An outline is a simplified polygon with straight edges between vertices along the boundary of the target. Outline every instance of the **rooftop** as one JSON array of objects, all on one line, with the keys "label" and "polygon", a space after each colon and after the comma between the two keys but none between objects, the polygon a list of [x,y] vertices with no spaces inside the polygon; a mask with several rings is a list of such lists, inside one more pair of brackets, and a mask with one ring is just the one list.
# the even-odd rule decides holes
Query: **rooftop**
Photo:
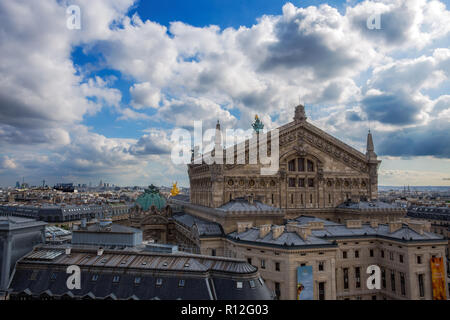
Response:
[{"label": "rooftop", "polygon": [[366,201],[352,202],[348,201],[350,202],[345,202],[336,207],[339,208],[354,209],[363,210],[384,209],[401,210],[403,209],[399,207],[385,202],[377,201],[372,201],[370,202]]},{"label": "rooftop", "polygon": [[180,213],[172,216],[176,221],[190,229],[196,224],[199,236],[219,236],[223,235],[223,231],[221,226],[217,223],[208,221],[191,215],[186,213]]},{"label": "rooftop", "polygon": [[[335,239],[341,239],[359,237],[381,237],[404,242],[411,241],[445,241],[443,237],[437,234],[423,230],[419,230],[414,226],[399,222],[399,227],[393,230],[389,224],[379,224],[361,223],[355,227],[344,224],[340,224],[314,217],[306,216],[301,216],[296,219],[288,221],[286,225],[280,226],[282,231],[273,231],[278,227],[273,225],[265,232],[261,232],[261,227],[252,227],[240,232],[234,232],[227,235],[231,240],[259,243],[264,245],[277,246],[301,247],[306,246],[332,246]],[[296,231],[298,229],[309,229],[305,236]],[[277,236],[273,236],[277,232]]]},{"label": "rooftop", "polygon": [[249,198],[236,198],[232,200],[218,208],[215,210],[228,211],[261,211],[268,212],[266,211],[280,212],[280,209],[263,203],[257,200],[249,201]]}]

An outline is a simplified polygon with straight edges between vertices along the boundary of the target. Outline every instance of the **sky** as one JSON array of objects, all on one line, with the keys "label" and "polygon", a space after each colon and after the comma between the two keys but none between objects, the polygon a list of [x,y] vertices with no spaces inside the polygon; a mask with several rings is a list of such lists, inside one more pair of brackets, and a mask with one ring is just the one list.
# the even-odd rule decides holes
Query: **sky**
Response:
[{"label": "sky", "polygon": [[[361,1],[195,0],[140,1],[128,0],[53,0],[43,1],[17,0],[0,2],[0,186],[10,186],[23,179],[31,184],[70,182],[97,185],[100,180],[118,185],[170,185],[177,180],[180,186],[189,186],[186,165],[174,165],[169,157],[173,146],[171,135],[176,128],[192,129],[194,120],[201,120],[204,128],[213,128],[219,118],[222,128],[248,129],[257,113],[268,130],[292,121],[295,105],[305,103],[308,121],[364,153],[368,129],[372,131],[376,152],[382,161],[379,171],[379,185],[422,185],[449,186],[450,180],[450,1],[400,0]],[[66,10],[71,4],[80,7],[80,29],[67,28],[67,20],[72,19]],[[373,17],[379,17],[379,27]]]}]

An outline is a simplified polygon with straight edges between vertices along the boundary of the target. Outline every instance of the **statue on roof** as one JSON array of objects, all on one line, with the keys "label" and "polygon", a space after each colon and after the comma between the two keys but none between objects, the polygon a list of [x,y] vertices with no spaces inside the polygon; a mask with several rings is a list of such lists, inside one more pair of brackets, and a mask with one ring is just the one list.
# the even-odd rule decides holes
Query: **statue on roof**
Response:
[{"label": "statue on roof", "polygon": [[306,121],[307,117],[306,116],[305,109],[304,105],[300,104],[299,105],[295,107],[295,113],[294,120],[295,122],[299,122]]},{"label": "statue on roof", "polygon": [[176,181],[173,185],[172,190],[171,188],[170,194],[172,197],[175,196],[180,193],[179,189],[177,187],[177,183]]},{"label": "statue on roof", "polygon": [[255,115],[255,121],[252,125],[253,128],[258,134],[262,129],[263,131],[264,125],[260,119],[259,119],[258,115]]},{"label": "statue on roof", "polygon": [[149,189],[145,189],[145,192],[148,193],[158,194],[159,192],[159,188],[158,188],[152,184],[147,188]]}]

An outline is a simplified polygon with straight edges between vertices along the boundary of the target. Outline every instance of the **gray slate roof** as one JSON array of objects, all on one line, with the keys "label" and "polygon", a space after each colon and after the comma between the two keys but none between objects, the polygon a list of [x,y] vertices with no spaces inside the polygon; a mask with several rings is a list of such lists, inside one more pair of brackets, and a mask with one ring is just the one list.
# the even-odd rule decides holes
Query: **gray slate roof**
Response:
[{"label": "gray slate roof", "polygon": [[243,198],[236,198],[216,209],[216,210],[227,211],[282,211],[278,208],[274,207],[267,205],[257,200],[255,200],[251,204],[247,199]]},{"label": "gray slate roof", "polygon": [[219,223],[211,222],[191,215],[186,213],[181,213],[179,214],[175,214],[173,217],[177,222],[185,226],[190,229],[196,224],[200,236],[218,236],[223,235],[223,231]]},{"label": "gray slate roof", "polygon": [[401,208],[391,204],[379,201],[375,201],[369,202],[365,201],[361,201],[359,202],[345,202],[339,205],[338,208],[357,209],[362,210],[383,209],[393,209],[400,210]]},{"label": "gray slate roof", "polygon": [[273,246],[328,246],[333,245],[333,241],[336,239],[359,237],[381,237],[401,241],[419,241],[444,240],[444,237],[435,233],[427,232],[420,234],[407,226],[405,223],[400,230],[390,233],[389,224],[379,224],[377,228],[373,228],[368,224],[362,224],[362,228],[347,228],[345,224],[340,224],[314,217],[306,216],[302,216],[292,221],[299,223],[297,225],[306,225],[310,222],[323,222],[325,228],[321,229],[312,229],[311,234],[304,240],[295,232],[288,232],[286,227],[283,233],[275,240],[272,231],[262,238],[259,237],[259,228],[254,227],[240,233],[234,232],[229,234],[228,237],[233,240],[257,243]]}]

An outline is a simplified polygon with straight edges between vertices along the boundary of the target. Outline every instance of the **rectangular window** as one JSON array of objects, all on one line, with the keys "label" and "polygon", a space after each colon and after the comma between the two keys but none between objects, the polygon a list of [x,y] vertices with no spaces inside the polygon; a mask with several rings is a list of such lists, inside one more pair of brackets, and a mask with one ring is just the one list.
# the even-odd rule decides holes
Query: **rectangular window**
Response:
[{"label": "rectangular window", "polygon": [[295,187],[295,180],[297,179],[293,178],[289,178],[288,183],[289,183],[289,187]]},{"label": "rectangular window", "polygon": [[384,268],[381,270],[382,286],[385,290],[386,286],[386,272]]},{"label": "rectangular window", "polygon": [[295,171],[295,159],[288,162],[288,170],[291,171]]},{"label": "rectangular window", "polygon": [[255,288],[255,281],[254,280],[250,280],[249,283],[249,284],[251,288]]},{"label": "rectangular window", "polygon": [[211,254],[212,256],[216,256],[216,249],[211,249]]},{"label": "rectangular window", "polygon": [[370,257],[374,257],[374,250],[372,249],[370,249]]},{"label": "rectangular window", "polygon": [[159,287],[163,286],[162,285],[162,281],[163,282],[162,278],[157,278],[156,282],[156,286]]},{"label": "rectangular window", "polygon": [[424,297],[425,296],[424,285],[424,276],[423,274],[419,274],[418,276],[419,288],[419,293],[420,297]]},{"label": "rectangular window", "polygon": [[291,194],[291,204],[295,203],[294,202],[294,196],[295,195]]},{"label": "rectangular window", "polygon": [[281,296],[281,292],[280,283],[276,282],[275,283],[275,290],[276,300],[280,300]]},{"label": "rectangular window", "polygon": [[360,288],[361,286],[360,269],[360,267],[356,267],[355,270],[355,275],[356,285],[355,283],[356,288]]},{"label": "rectangular window", "polygon": [[319,282],[319,300],[325,300],[325,283],[323,282]]},{"label": "rectangular window", "polygon": [[343,255],[343,259],[346,259],[347,257],[347,251],[343,251],[342,253]]},{"label": "rectangular window", "polygon": [[403,255],[399,255],[399,259],[400,263],[403,263]]},{"label": "rectangular window", "polygon": [[417,264],[422,264],[422,257],[421,256],[417,256]]},{"label": "rectangular window", "polygon": [[261,268],[264,269],[266,268],[265,260],[263,258],[261,261]]},{"label": "rectangular window", "polygon": [[136,277],[134,280],[134,284],[137,284],[135,285],[140,284],[141,280],[141,278],[140,277]]},{"label": "rectangular window", "polygon": [[179,288],[180,287],[184,287],[185,285],[185,280],[184,279],[180,279],[178,283]]},{"label": "rectangular window", "polygon": [[319,262],[318,266],[318,270],[320,271],[324,271],[324,262]]},{"label": "rectangular window", "polygon": [[393,262],[394,258],[394,253],[392,252],[388,253],[390,254],[390,260],[392,260]]},{"label": "rectangular window", "polygon": [[391,271],[391,288],[394,293],[396,291],[395,276],[395,272],[393,271]]},{"label": "rectangular window", "polygon": [[113,283],[118,283],[120,279],[120,276],[117,275],[113,277]]},{"label": "rectangular window", "polygon": [[344,277],[343,281],[344,279],[344,289],[348,289],[349,288],[348,275],[348,268],[344,268],[343,271]]},{"label": "rectangular window", "polygon": [[400,273],[401,289],[401,293],[404,297],[406,294],[406,288],[405,275],[404,273]]},{"label": "rectangular window", "polygon": [[384,250],[381,250],[381,257],[384,258]]},{"label": "rectangular window", "polygon": [[276,271],[280,271],[280,264],[281,263],[277,262],[275,264],[275,269]]},{"label": "rectangular window", "polygon": [[251,258],[247,258],[247,262],[250,264],[252,264],[252,259]]},{"label": "rectangular window", "polygon": [[298,171],[304,172],[305,171],[304,162],[304,158],[299,158],[298,161]]},{"label": "rectangular window", "polygon": [[308,181],[308,187],[314,187],[314,179],[313,178],[309,178]]},{"label": "rectangular window", "polygon": [[312,205],[313,201],[313,197],[311,193],[310,195],[310,202]]},{"label": "rectangular window", "polygon": [[298,187],[305,187],[305,179],[303,178],[299,178],[298,181]]},{"label": "rectangular window", "polygon": [[355,250],[355,258],[359,258],[359,251],[357,250]]},{"label": "rectangular window", "polygon": [[239,281],[237,281],[236,284],[236,288],[238,289],[242,289],[243,287],[243,282]]}]

